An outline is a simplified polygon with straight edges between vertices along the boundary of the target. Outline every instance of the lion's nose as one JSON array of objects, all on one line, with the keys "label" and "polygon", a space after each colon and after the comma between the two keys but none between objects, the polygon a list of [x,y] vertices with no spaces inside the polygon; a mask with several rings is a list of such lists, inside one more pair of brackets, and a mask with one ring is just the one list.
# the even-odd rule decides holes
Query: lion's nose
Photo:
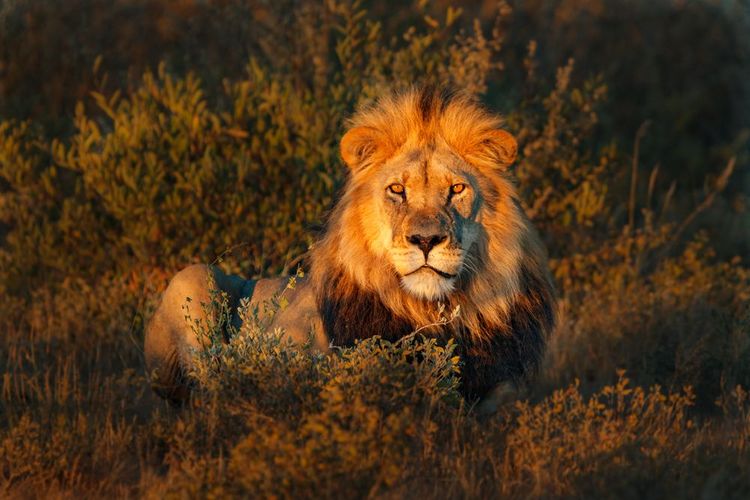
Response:
[{"label": "lion's nose", "polygon": [[407,238],[408,242],[420,248],[424,254],[426,260],[430,251],[430,250],[447,239],[447,235],[443,234],[424,235],[414,234]]}]

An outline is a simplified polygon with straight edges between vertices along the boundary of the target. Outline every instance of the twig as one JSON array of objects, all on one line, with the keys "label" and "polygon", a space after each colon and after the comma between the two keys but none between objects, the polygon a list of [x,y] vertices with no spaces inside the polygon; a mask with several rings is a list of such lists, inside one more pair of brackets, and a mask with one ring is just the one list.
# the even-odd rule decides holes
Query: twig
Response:
[{"label": "twig", "polygon": [[678,228],[673,236],[672,241],[676,240],[681,234],[694,220],[697,216],[711,206],[716,196],[724,190],[733,171],[736,163],[736,158],[732,157],[728,162],[727,165],[717,179],[714,188],[698,206],[686,217]]},{"label": "twig", "polygon": [[295,258],[290,262],[285,265],[282,271],[282,276],[289,274],[290,269],[297,267],[309,254],[309,249],[300,255]]},{"label": "twig", "polygon": [[628,223],[629,231],[632,235],[635,227],[635,212],[637,184],[638,164],[640,145],[641,140],[651,122],[647,120],[641,124],[636,134],[634,146],[631,170],[631,179],[629,200],[628,209]]},{"label": "twig", "polygon": [[651,203],[655,187],[656,180],[660,167],[661,166],[657,163],[652,170],[651,174],[649,178],[648,188],[647,195],[646,208],[650,213],[651,209]]},{"label": "twig", "polygon": [[673,181],[670,186],[665,196],[660,213],[658,219],[658,225],[662,222],[668,209],[675,192],[676,188],[676,181]]},{"label": "twig", "polygon": [[411,337],[424,330],[433,327],[446,325],[451,323],[459,316],[460,312],[460,306],[456,306],[451,313],[449,318],[442,317],[442,311],[440,312],[441,316],[437,321],[420,327],[415,330],[410,334],[404,337],[405,338]]},{"label": "twig", "polygon": [[252,242],[243,242],[234,245],[230,247],[225,250],[214,259],[209,265],[215,265],[219,263],[223,262],[224,257],[228,254],[233,253],[235,250],[244,246],[250,246]]},{"label": "twig", "polygon": [[683,233],[698,216],[712,205],[717,195],[724,190],[733,171],[736,163],[736,157],[733,157],[728,161],[727,165],[716,180],[714,188],[704,199],[682,222],[675,231],[669,241],[653,259],[658,260],[668,253]]}]

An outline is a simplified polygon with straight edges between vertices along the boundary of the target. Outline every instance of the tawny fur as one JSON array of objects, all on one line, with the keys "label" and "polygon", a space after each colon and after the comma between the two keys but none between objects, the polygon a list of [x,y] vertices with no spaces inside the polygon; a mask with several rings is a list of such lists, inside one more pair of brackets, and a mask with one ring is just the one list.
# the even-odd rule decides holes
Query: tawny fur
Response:
[{"label": "tawny fur", "polygon": [[479,395],[503,379],[523,384],[534,374],[543,354],[546,338],[554,323],[554,292],[547,264],[546,252],[536,232],[521,208],[516,190],[505,163],[515,157],[515,150],[507,151],[491,142],[503,123],[498,116],[488,113],[472,97],[425,88],[388,96],[356,114],[350,121],[350,129],[363,128],[372,131],[380,148],[359,153],[361,160],[353,159],[352,172],[341,199],[332,214],[324,238],[313,248],[311,274],[320,313],[328,335],[334,343],[350,345],[355,339],[378,334],[393,340],[435,320],[436,304],[413,296],[404,291],[392,269],[371,254],[371,238],[351,237],[355,235],[372,235],[383,221],[374,215],[361,187],[369,185],[380,167],[400,151],[446,146],[461,155],[476,171],[484,199],[479,215],[484,233],[473,249],[456,290],[441,300],[448,311],[460,305],[460,315],[448,325],[432,330],[432,334],[457,337],[464,360],[464,388],[468,394]]},{"label": "tawny fur", "polygon": [[[327,345],[351,345],[358,339],[378,335],[394,340],[435,321],[439,302],[449,311],[460,305],[460,314],[451,323],[425,330],[424,334],[456,338],[463,363],[463,392],[471,398],[482,397],[503,381],[521,386],[533,376],[543,355],[546,339],[554,324],[554,293],[543,246],[522,209],[508,168],[516,156],[516,141],[501,128],[503,122],[466,95],[423,88],[388,95],[353,115],[341,144],[342,157],[351,169],[341,197],[329,219],[325,234],[310,252],[310,277],[298,285],[285,312],[274,317],[272,326],[285,327],[293,339],[301,342],[312,329],[318,349],[325,350]],[[147,331],[147,358],[150,368],[162,368],[163,373],[174,373],[174,358],[188,364],[185,356],[174,356],[195,343],[184,325],[175,324],[177,302],[188,294],[205,295],[206,282],[191,278],[169,288]],[[444,280],[424,270],[425,279],[411,279],[398,271],[419,253],[408,243],[408,230],[426,221],[441,222],[447,241],[424,255],[425,266],[434,253],[456,268],[454,278]],[[257,305],[279,288],[279,281],[240,282],[204,265],[199,273],[213,272],[216,284],[236,301],[244,295]],[[447,190],[456,175],[465,181],[468,194],[460,194],[453,202]],[[386,180],[393,177],[406,186],[402,204],[397,195],[387,194]],[[177,386],[174,380],[161,380],[166,387]]]}]

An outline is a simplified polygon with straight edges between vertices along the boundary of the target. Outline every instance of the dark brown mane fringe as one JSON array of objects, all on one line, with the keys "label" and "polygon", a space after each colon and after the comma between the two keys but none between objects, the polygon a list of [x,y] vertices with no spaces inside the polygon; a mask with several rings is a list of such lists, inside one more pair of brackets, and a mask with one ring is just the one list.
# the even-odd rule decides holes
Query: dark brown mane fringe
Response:
[{"label": "dark brown mane fringe", "polygon": [[[462,391],[465,397],[470,400],[482,397],[500,382],[511,382],[520,388],[527,384],[537,373],[544,354],[547,338],[554,325],[554,302],[553,289],[548,280],[535,274],[527,267],[522,267],[521,274],[522,292],[510,307],[507,313],[507,325],[488,325],[481,321],[483,331],[491,334],[480,337],[467,332],[461,335],[460,345],[463,364],[462,371]],[[489,342],[474,342],[476,338],[491,338]]]},{"label": "dark brown mane fringe", "polygon": [[457,97],[458,93],[457,89],[449,86],[444,86],[439,88],[432,84],[422,86],[418,90],[418,109],[423,121],[427,122],[444,112],[453,100]]},{"label": "dark brown mane fringe", "polygon": [[[461,375],[463,395],[470,400],[482,397],[500,382],[510,381],[520,387],[536,374],[543,355],[548,333],[554,324],[553,297],[552,287],[548,280],[533,273],[528,267],[524,266],[521,271],[522,293],[510,307],[505,325],[491,325],[480,320],[483,335],[473,332],[460,330],[455,333],[458,354],[462,361]],[[394,342],[412,332],[419,326],[406,319],[398,317],[385,305],[376,293],[365,291],[347,278],[341,269],[326,276],[318,293],[317,302],[325,333],[335,346],[351,346],[358,340],[378,335],[384,339]],[[426,333],[446,340],[451,334],[445,329],[436,333],[435,328]]]},{"label": "dark brown mane fringe", "polygon": [[378,335],[389,341],[395,341],[412,332],[415,328],[410,321],[398,317],[386,307],[375,293],[364,290],[347,278],[341,269],[326,276],[322,283],[322,290],[318,290],[318,308],[326,335],[333,344],[339,346],[351,346],[358,340]]}]

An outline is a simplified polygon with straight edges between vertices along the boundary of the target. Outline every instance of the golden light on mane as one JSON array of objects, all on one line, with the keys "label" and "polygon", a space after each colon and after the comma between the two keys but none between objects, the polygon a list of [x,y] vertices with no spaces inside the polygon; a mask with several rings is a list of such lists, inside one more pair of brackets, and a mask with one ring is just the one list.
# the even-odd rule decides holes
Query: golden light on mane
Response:
[{"label": "golden light on mane", "polygon": [[[399,93],[393,93],[380,98],[372,104],[361,109],[349,121],[350,132],[342,139],[342,157],[349,164],[355,163],[357,155],[377,143],[379,153],[372,158],[376,161],[383,161],[406,143],[426,146],[437,140],[443,140],[456,151],[470,159],[478,165],[491,167],[508,166],[516,158],[515,141],[507,132],[500,129],[503,123],[499,116],[488,112],[470,94],[446,91],[438,91],[431,88],[421,89],[412,89]],[[486,140],[491,148],[478,147]]]},{"label": "golden light on mane", "polygon": [[[501,128],[501,119],[483,109],[475,99],[465,95],[422,88],[386,96],[355,114],[341,142],[341,155],[351,171],[340,199],[332,211],[325,234],[312,248],[310,276],[288,296],[290,306],[271,316],[270,325],[284,330],[296,342],[312,342],[324,353],[331,345],[346,346],[375,335],[394,342],[424,326],[423,333],[443,340],[454,338],[461,363],[461,391],[471,400],[483,397],[503,382],[524,383],[537,371],[554,319],[554,295],[543,247],[521,207],[508,169],[516,155],[516,140]],[[147,328],[145,346],[146,360],[164,397],[182,399],[189,393],[183,377],[191,365],[191,350],[201,346],[201,341],[184,320],[185,296],[209,304],[213,287],[227,295],[233,305],[248,297],[250,307],[260,307],[286,285],[285,278],[251,281],[224,273],[212,266],[194,265],[181,270],[172,280]],[[449,312],[460,306],[460,315],[448,324],[435,324],[440,301]],[[457,181],[462,183],[456,198],[452,194]],[[199,319],[209,321],[206,310]]]},{"label": "golden light on mane", "polygon": [[[449,326],[454,334],[467,335],[478,344],[494,342],[497,335],[512,335],[512,309],[519,307],[534,308],[534,302],[552,300],[552,287],[547,268],[545,252],[535,232],[520,206],[515,188],[507,170],[516,156],[516,142],[509,133],[501,129],[503,119],[488,112],[473,97],[462,93],[442,92],[427,88],[410,90],[385,96],[356,113],[349,122],[350,128],[341,143],[341,156],[351,169],[351,174],[341,199],[332,213],[325,236],[312,251],[312,275],[321,310],[325,316],[326,300],[342,304],[343,310],[335,309],[337,316],[364,313],[350,304],[359,300],[379,301],[383,314],[390,314],[393,319],[375,318],[371,322],[392,327],[412,328],[434,322],[438,303],[412,296],[402,288],[398,276],[368,240],[381,232],[383,221],[365,194],[379,167],[404,148],[426,149],[439,144],[447,145],[474,168],[484,199],[479,216],[484,234],[466,261],[467,271],[454,291],[441,301],[449,308],[461,306],[460,317]],[[535,295],[540,287],[544,298]]]}]

